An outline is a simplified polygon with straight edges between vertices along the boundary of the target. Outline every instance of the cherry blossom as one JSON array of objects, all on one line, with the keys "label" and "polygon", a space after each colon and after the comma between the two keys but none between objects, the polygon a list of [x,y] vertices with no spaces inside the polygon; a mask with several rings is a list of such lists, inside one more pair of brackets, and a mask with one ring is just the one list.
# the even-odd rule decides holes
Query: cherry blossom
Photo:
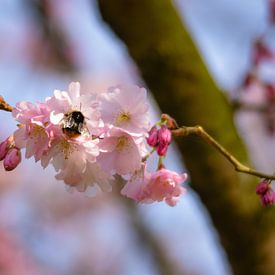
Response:
[{"label": "cherry blossom", "polygon": [[138,145],[135,141],[134,137],[126,132],[119,128],[113,127],[104,138],[99,143],[101,154],[98,160],[105,171],[111,171],[112,175],[116,173],[120,175],[123,175],[131,173],[139,169],[141,164],[142,157]]},{"label": "cherry blossom", "polygon": [[[158,201],[165,201],[169,206],[174,206],[185,190],[181,184],[186,180],[186,174],[181,175],[166,169],[163,163],[171,141],[171,132],[167,125],[169,119],[163,119],[150,129],[148,114],[148,103],[146,97],[146,89],[131,85],[117,86],[101,94],[93,93],[81,94],[79,82],[72,82],[66,91],[55,90],[53,96],[45,98],[45,102],[32,103],[23,101],[18,103],[12,112],[14,119],[19,122],[17,130],[7,139],[0,144],[0,158],[3,162],[5,169],[9,171],[15,168],[21,162],[21,149],[25,149],[25,158],[34,157],[36,162],[40,161],[43,168],[52,165],[56,172],[55,178],[63,182],[70,191],[75,190],[91,195],[101,192],[110,192],[118,174],[126,183],[120,193],[138,202],[147,203]],[[159,159],[157,171],[150,173],[146,171],[146,161],[155,151],[158,153]],[[148,143],[154,149],[149,153]]]},{"label": "cherry blossom", "polygon": [[50,121],[55,125],[61,125],[64,121],[65,117],[72,112],[76,111],[81,112],[85,119],[85,123],[87,127],[87,130],[85,134],[93,134],[97,135],[101,132],[99,128],[103,128],[103,123],[100,118],[100,114],[98,108],[98,101],[96,101],[93,95],[81,94],[80,91],[80,82],[73,82],[69,85],[68,92],[64,91],[56,90],[54,92],[54,96],[46,98],[46,105],[51,109],[50,116]]},{"label": "cherry blossom", "polygon": [[185,193],[186,191],[182,184],[187,178],[187,174],[183,174],[181,175],[175,172],[163,168],[151,174],[149,174],[146,170],[144,165],[142,169],[135,173],[133,175],[124,187],[121,192],[124,195],[128,197],[133,199],[138,202],[151,203],[157,201],[164,201],[171,206],[175,206],[179,199],[181,195]]},{"label": "cherry blossom", "polygon": [[148,105],[146,97],[146,90],[137,86],[131,85],[125,85],[109,89],[109,92],[104,93],[100,96],[101,104],[101,112],[102,118],[104,122],[114,126],[119,127],[127,131],[131,134],[143,134],[147,132],[149,128]]},{"label": "cherry blossom", "polygon": [[46,104],[42,103],[33,104],[28,102],[21,102],[17,104],[12,113],[14,118],[20,123],[19,127],[14,133],[14,137],[15,143],[18,148],[26,148],[25,158],[29,158],[34,156],[36,161],[40,160],[41,157],[45,151],[49,149],[51,138],[52,133],[53,135],[53,129],[51,126],[49,119],[49,113],[50,111]]}]

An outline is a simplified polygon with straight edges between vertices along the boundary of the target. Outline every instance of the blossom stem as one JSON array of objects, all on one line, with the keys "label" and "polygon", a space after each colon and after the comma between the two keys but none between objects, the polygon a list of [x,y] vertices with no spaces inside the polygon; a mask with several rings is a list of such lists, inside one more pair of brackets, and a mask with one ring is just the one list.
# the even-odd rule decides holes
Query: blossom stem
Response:
[{"label": "blossom stem", "polygon": [[147,161],[147,160],[156,150],[156,148],[153,148],[142,160],[143,162]]},{"label": "blossom stem", "polygon": [[234,166],[235,170],[241,173],[249,174],[257,177],[266,179],[275,180],[275,175],[266,174],[251,168],[243,164],[238,160],[231,154],[220,144],[210,135],[200,126],[188,127],[183,126],[173,130],[172,131],[173,136],[178,137],[184,137],[190,135],[196,135],[200,137],[205,141],[212,146],[217,150]]},{"label": "blossom stem", "polygon": [[7,112],[12,112],[13,107],[8,104],[1,95],[0,98],[0,110],[9,111]]}]

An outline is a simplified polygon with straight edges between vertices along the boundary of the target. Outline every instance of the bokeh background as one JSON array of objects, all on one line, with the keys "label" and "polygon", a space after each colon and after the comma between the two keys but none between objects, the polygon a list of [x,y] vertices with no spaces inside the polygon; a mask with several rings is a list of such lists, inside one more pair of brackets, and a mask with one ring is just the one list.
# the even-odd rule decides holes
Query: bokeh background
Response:
[{"label": "bokeh background", "polygon": [[[174,209],[162,203],[147,205],[135,205],[118,195],[118,191],[91,198],[79,193],[69,193],[62,182],[54,180],[54,172],[51,168],[43,169],[31,159],[24,160],[16,170],[7,173],[0,165],[0,274],[11,275],[51,274],[138,275],[169,274],[206,275],[251,274],[234,272],[228,255],[220,241],[221,235],[213,225],[213,217],[201,201],[201,194],[192,190],[192,177],[188,185],[188,192]],[[54,89],[66,89],[70,81],[80,81],[83,91],[102,91],[108,87],[122,83],[132,83],[147,87],[134,60],[130,56],[127,47],[103,20],[97,2],[93,0],[24,0],[0,0],[0,94],[12,105],[21,100],[40,101],[52,94]],[[240,103],[233,113],[236,124],[245,143],[254,166],[270,173],[274,173],[275,155],[274,135],[266,129],[266,112],[258,112],[258,104],[265,106],[271,101],[264,96],[259,81],[248,88],[244,81],[251,70],[256,38],[263,36],[272,49],[274,32],[271,27],[269,2],[265,0],[175,0],[173,5],[190,35],[216,84],[228,100],[233,103]],[[166,166],[180,172],[186,170],[180,153],[175,143],[166,160]],[[0,117],[1,124],[0,136],[3,141],[16,127],[9,113],[1,112]],[[275,74],[273,61],[270,57],[260,69],[261,77],[272,84]],[[151,113],[152,123],[158,119],[159,109],[153,95],[150,95],[152,104]],[[243,109],[239,106],[248,102],[257,105],[254,110]],[[268,113],[269,124],[273,122],[270,112],[274,114],[274,105]],[[219,182],[221,186],[219,192],[223,192],[223,182]],[[127,18],[127,4],[123,15]],[[255,207],[262,208],[258,200]],[[240,219],[231,223],[243,223]],[[248,223],[247,231],[252,229]],[[254,274],[273,274],[258,272]]]}]

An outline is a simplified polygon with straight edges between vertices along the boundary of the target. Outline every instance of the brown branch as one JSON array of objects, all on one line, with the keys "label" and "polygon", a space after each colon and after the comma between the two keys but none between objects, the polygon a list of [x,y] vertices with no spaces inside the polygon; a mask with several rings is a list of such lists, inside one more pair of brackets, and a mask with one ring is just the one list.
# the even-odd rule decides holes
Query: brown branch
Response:
[{"label": "brown branch", "polygon": [[177,129],[173,130],[172,131],[173,136],[178,137],[184,137],[190,135],[196,135],[200,137],[205,141],[212,146],[224,156],[234,167],[236,171],[243,173],[252,175],[257,177],[266,179],[275,180],[275,175],[271,175],[260,172],[249,167],[243,164],[239,161],[233,156],[221,145],[211,136],[200,126],[188,127],[183,126]]},{"label": "brown branch", "polygon": [[0,110],[9,111],[7,112],[12,112],[13,107],[8,104],[1,95],[0,98]]}]

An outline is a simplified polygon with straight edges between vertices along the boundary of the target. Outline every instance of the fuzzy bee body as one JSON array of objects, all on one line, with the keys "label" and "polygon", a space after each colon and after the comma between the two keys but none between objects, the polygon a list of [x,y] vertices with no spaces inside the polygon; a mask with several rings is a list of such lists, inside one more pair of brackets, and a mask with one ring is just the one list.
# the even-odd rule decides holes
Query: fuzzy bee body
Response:
[{"label": "fuzzy bee body", "polygon": [[65,115],[64,118],[62,122],[62,130],[65,135],[70,138],[76,138],[83,134],[83,135],[89,132],[85,124],[85,119],[83,115],[80,111],[73,111]]}]

